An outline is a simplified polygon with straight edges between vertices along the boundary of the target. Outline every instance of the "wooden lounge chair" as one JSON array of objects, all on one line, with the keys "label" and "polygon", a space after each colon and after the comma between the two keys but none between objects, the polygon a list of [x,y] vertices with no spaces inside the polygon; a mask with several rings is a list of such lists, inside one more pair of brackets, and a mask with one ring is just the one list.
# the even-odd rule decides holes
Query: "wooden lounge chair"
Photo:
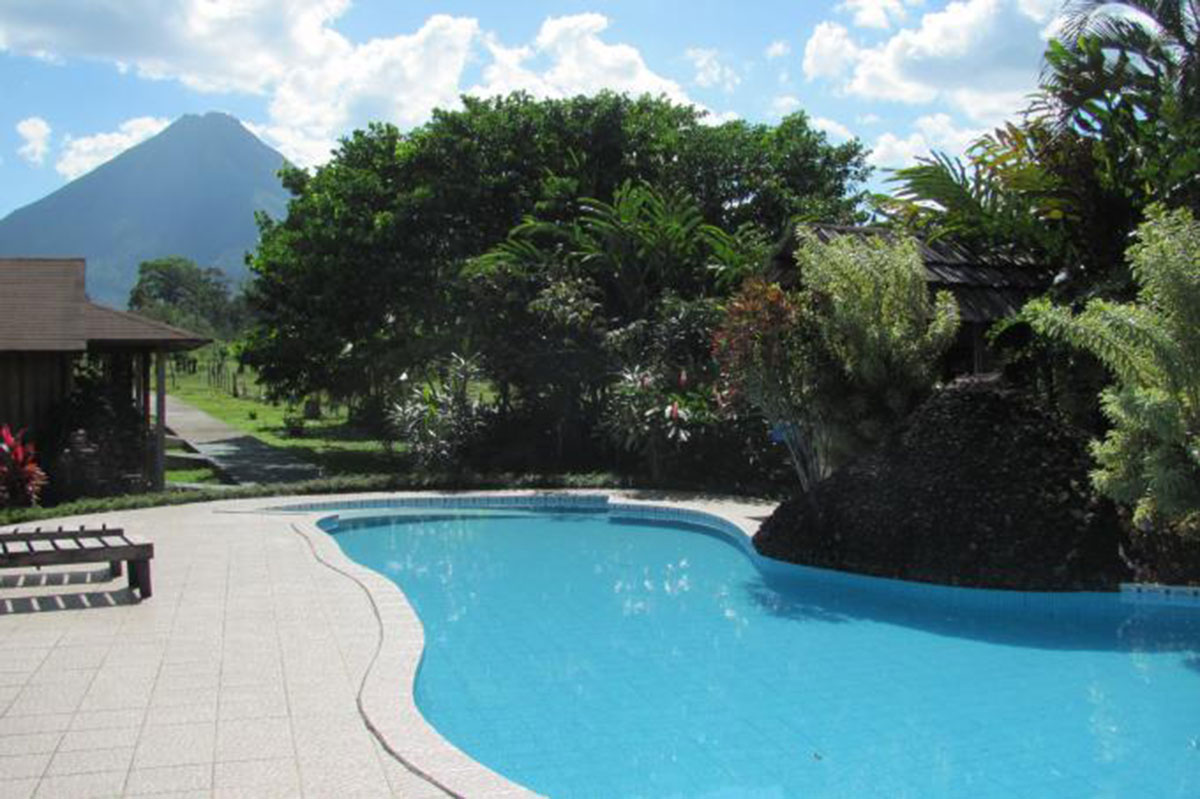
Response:
[{"label": "wooden lounge chair", "polygon": [[43,531],[40,527],[30,531],[0,532],[0,568],[34,567],[88,563],[109,563],[111,578],[121,577],[122,561],[128,562],[128,579],[130,589],[136,589],[141,599],[148,599],[152,594],[150,562],[154,552],[152,543],[131,541],[120,528],[87,529],[82,526],[77,530],[62,529]]}]

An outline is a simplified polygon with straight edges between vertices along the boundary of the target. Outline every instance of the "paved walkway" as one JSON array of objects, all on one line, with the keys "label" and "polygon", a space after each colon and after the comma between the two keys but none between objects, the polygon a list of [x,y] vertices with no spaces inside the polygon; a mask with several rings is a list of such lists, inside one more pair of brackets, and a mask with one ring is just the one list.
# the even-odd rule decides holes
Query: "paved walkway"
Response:
[{"label": "paved walkway", "polygon": [[379,631],[369,597],[352,581],[319,563],[305,538],[294,531],[288,517],[227,512],[252,506],[244,500],[77,518],[73,521],[117,525],[155,544],[153,597],[139,604],[121,581],[109,581],[97,566],[0,571],[0,797],[97,797],[151,795],[165,797],[446,797],[445,793],[408,771],[379,745],[359,714],[355,697],[378,645]]},{"label": "paved walkway", "polygon": [[284,450],[270,445],[168,394],[166,418],[167,425],[176,435],[215,463],[230,479],[239,484],[283,483],[314,479],[321,476],[320,468]]}]

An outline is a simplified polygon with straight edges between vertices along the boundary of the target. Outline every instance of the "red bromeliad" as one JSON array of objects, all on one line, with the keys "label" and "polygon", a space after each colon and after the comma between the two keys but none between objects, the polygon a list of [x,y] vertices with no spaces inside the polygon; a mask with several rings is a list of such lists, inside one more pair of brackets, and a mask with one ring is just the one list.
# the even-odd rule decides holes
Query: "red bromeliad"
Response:
[{"label": "red bromeliad", "polygon": [[14,434],[8,424],[0,426],[0,505],[32,506],[36,505],[42,489],[48,481],[46,474],[36,463],[36,451],[33,444],[23,442],[24,429]]}]

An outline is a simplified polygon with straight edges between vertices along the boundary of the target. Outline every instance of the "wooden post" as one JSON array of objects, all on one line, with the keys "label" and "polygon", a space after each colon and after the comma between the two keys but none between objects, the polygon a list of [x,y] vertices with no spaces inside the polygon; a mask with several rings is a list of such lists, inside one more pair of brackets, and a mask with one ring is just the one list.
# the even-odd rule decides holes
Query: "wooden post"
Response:
[{"label": "wooden post", "polygon": [[155,351],[156,401],[155,456],[155,462],[153,479],[155,490],[163,490],[165,486],[165,417],[166,409],[165,405],[166,389],[166,352],[162,349]]},{"label": "wooden post", "polygon": [[150,364],[151,354],[149,350],[143,350],[139,355],[141,362],[141,373],[139,402],[143,415],[148,426],[151,414],[150,393]]}]

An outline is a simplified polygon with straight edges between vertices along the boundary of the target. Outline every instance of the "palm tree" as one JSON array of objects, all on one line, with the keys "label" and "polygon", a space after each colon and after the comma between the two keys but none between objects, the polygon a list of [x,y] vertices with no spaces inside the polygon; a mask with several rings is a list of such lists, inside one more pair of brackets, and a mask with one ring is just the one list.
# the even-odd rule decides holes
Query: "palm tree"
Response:
[{"label": "palm tree", "polygon": [[1103,50],[1120,54],[1133,59],[1134,68],[1163,81],[1172,87],[1188,111],[1195,111],[1200,100],[1200,2],[1195,0],[1069,0],[1064,10],[1065,19],[1059,38],[1072,44],[1086,38],[1094,40]]},{"label": "palm tree", "polygon": [[1140,210],[1156,200],[1200,211],[1200,0],[1068,0],[1058,38],[1051,40],[1045,53],[1040,95],[1031,111],[1049,122],[1058,139],[1083,138],[1094,143],[1100,183]]}]

